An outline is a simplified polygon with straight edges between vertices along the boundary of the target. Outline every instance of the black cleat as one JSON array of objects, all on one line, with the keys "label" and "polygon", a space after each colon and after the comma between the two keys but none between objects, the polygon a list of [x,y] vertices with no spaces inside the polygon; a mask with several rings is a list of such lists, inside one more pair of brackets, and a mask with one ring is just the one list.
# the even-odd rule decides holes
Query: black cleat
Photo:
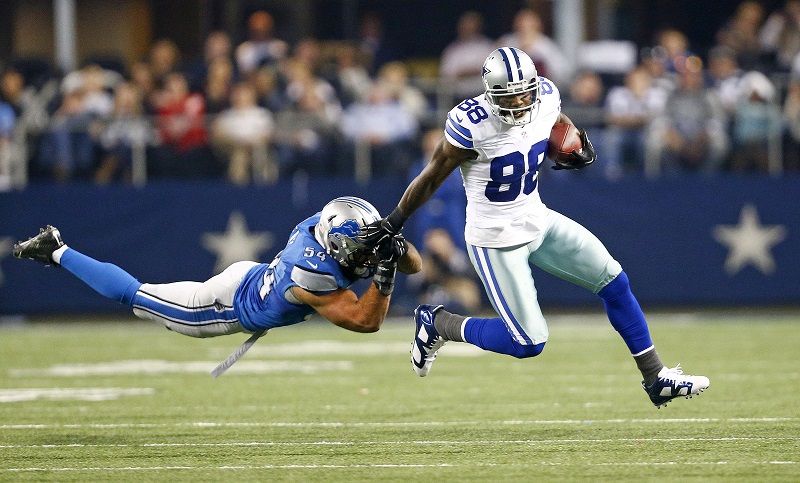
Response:
[{"label": "black cleat", "polygon": [[13,256],[17,258],[26,258],[38,261],[48,265],[61,266],[53,261],[52,256],[53,252],[64,245],[59,230],[51,225],[47,225],[47,227],[41,229],[39,234],[30,238],[26,241],[15,244],[13,248]]}]

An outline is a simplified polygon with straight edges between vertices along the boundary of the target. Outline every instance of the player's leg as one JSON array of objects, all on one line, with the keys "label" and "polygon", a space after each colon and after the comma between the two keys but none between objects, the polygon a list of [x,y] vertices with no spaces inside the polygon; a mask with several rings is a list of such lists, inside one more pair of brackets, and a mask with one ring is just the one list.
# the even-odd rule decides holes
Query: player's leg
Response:
[{"label": "player's leg", "polygon": [[[708,385],[708,379],[702,376],[682,376],[678,368],[671,370],[666,368],[656,352],[643,311],[631,290],[627,275],[617,261],[613,259],[601,241],[582,225],[550,209],[548,216],[549,225],[541,245],[531,256],[532,263],[561,278],[586,288],[601,297],[611,324],[624,340],[636,362],[644,380],[643,384],[657,407],[678,395],[690,395],[703,391]],[[654,396],[649,389],[665,377],[671,378],[671,392],[676,393],[668,398]]]},{"label": "player's leg", "polygon": [[506,250],[480,248],[468,245],[468,251],[473,265],[480,276],[491,301],[500,317],[488,318],[467,317],[448,312],[440,306],[422,305],[415,310],[416,333],[411,352],[414,371],[423,378],[429,371],[439,350],[446,341],[467,342],[487,350],[520,358],[534,357],[542,352],[548,336],[548,329],[537,300],[536,290],[531,276],[528,258],[533,248],[526,245]]},{"label": "player's leg", "polygon": [[232,308],[233,296],[242,279],[255,262],[239,262],[205,283],[193,282],[181,282],[159,285],[141,283],[121,268],[113,264],[96,260],[69,247],[62,241],[60,231],[50,225],[37,235],[14,246],[14,256],[18,258],[28,258],[45,263],[63,267],[103,296],[132,307],[135,314],[139,317],[160,322],[169,328],[183,334],[198,337],[207,337],[243,331]]},{"label": "player's leg", "polygon": [[163,284],[143,284],[137,291],[132,304],[134,313],[141,318],[157,321],[169,329],[188,336],[204,338],[240,332],[244,330],[233,307],[234,295],[245,275],[257,263],[245,261],[234,263],[219,274],[202,283],[188,281]]}]

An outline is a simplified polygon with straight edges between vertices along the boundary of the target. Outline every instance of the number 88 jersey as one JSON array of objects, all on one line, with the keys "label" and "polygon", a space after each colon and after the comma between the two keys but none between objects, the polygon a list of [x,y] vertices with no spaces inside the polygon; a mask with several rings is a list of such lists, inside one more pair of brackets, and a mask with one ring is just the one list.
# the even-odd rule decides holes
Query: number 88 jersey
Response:
[{"label": "number 88 jersey", "polygon": [[461,173],[467,196],[465,239],[471,245],[490,248],[507,247],[531,242],[541,236],[544,228],[546,207],[541,201],[538,190],[538,170],[544,160],[550,132],[560,113],[560,95],[553,82],[541,77],[541,104],[536,115],[530,123],[517,126],[506,124],[493,114],[484,94],[464,101],[449,112],[445,127],[445,136],[448,142],[457,147],[477,151],[477,159],[461,164]]}]

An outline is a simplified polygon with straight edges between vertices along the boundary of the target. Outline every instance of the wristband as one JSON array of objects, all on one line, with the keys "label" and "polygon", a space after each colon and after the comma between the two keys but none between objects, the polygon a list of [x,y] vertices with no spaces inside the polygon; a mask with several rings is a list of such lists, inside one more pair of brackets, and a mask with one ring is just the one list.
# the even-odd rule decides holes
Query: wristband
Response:
[{"label": "wristband", "polygon": [[400,231],[404,223],[408,219],[400,210],[397,206],[385,219],[386,223],[397,233]]},{"label": "wristband", "polygon": [[384,295],[387,296],[391,295],[393,291],[395,280],[397,264],[396,262],[380,262],[377,266],[375,274],[373,277],[373,282],[378,290]]}]

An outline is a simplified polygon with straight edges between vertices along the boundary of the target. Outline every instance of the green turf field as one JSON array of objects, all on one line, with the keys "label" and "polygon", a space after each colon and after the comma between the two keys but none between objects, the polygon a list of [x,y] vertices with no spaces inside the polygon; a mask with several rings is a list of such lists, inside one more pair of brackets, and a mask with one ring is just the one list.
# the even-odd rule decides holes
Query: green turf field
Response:
[{"label": "green turf field", "polygon": [[796,398],[800,383],[800,318],[796,315],[650,315],[651,329],[661,356],[670,365],[680,362],[687,372],[708,375],[711,389],[691,400],[677,399],[661,410],[652,406],[640,386],[638,373],[621,340],[600,314],[550,316],[551,338],[542,356],[524,361],[482,352],[464,344],[445,345],[428,378],[418,378],[412,371],[407,353],[413,330],[411,320],[389,321],[378,334],[354,334],[318,321],[271,331],[227,373],[215,381],[207,374],[245,339],[244,334],[204,340],[184,337],[132,317],[124,323],[39,323],[18,327],[0,326],[0,350],[3,366],[0,382],[0,481],[575,481],[800,481],[800,414]]}]

